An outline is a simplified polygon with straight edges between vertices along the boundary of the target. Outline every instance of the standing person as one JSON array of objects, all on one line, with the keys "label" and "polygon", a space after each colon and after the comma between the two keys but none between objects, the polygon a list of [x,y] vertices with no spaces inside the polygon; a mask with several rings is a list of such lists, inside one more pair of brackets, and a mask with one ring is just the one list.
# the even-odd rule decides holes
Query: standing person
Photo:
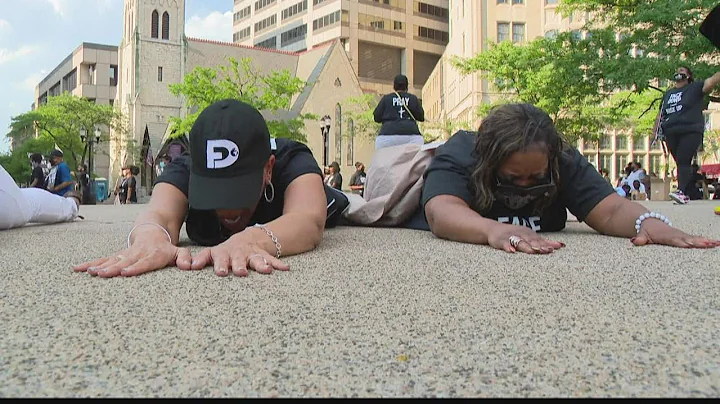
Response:
[{"label": "standing person", "polygon": [[46,179],[47,185],[47,190],[59,196],[64,196],[67,192],[71,192],[73,189],[73,182],[71,172],[68,165],[64,161],[64,154],[59,150],[52,150],[50,157],[50,162],[53,167]]},{"label": "standing person", "polygon": [[602,168],[604,169],[601,169],[601,174],[604,180],[610,185],[612,184],[610,176],[608,171],[606,168]]},{"label": "standing person", "polygon": [[393,87],[395,92],[384,95],[374,110],[374,121],[383,124],[376,139],[376,149],[405,144],[424,144],[424,139],[420,132],[417,122],[425,122],[423,107],[416,96],[408,92],[408,78],[401,74],[395,77]]},{"label": "standing person", "polygon": [[669,194],[669,197],[679,204],[685,204],[689,202],[687,194],[694,185],[692,179],[692,161],[702,143],[705,124],[703,113],[705,95],[710,93],[720,82],[720,71],[706,80],[695,81],[692,72],[688,67],[683,66],[678,68],[673,78],[676,85],[664,94],[661,105],[660,116],[660,129],[669,150],[677,165],[678,185],[677,191]]},{"label": "standing person", "polygon": [[687,248],[711,248],[720,246],[720,241],[690,235],[672,226],[667,217],[620,196],[602,178],[594,167],[574,148],[566,143],[556,129],[550,116],[531,104],[507,104],[494,109],[485,117],[476,133],[462,131],[457,133],[438,149],[425,174],[421,204],[431,231],[438,237],[461,242],[487,245],[510,253],[547,254],[564,247],[563,243],[545,238],[537,233],[560,231],[566,227],[568,211],[602,235],[627,238],[633,245],[657,244]]},{"label": "standing person", "polygon": [[325,183],[332,188],[340,190],[342,189],[342,184],[343,180],[342,176],[340,172],[340,165],[335,161],[330,164],[329,169],[329,175],[325,179]]},{"label": "standing person", "polygon": [[163,173],[165,168],[171,163],[172,159],[169,155],[165,154],[164,155],[160,157],[159,162],[157,166],[156,173],[158,177]]},{"label": "standing person", "polygon": [[82,203],[87,204],[89,203],[88,199],[90,198],[89,185],[89,178],[85,164],[80,164],[76,172],[77,187],[82,199]]},{"label": "standing person", "polygon": [[123,204],[137,203],[137,198],[136,189],[137,189],[135,176],[134,178],[131,167],[123,167],[122,172],[123,178],[120,183],[118,192],[120,203]]},{"label": "standing person", "polygon": [[351,190],[356,193],[362,196],[364,191],[367,174],[365,172],[365,166],[360,162],[355,162],[356,172],[351,176],[349,185]]},{"label": "standing person", "polygon": [[82,218],[79,214],[80,197],[77,193],[70,191],[66,192],[62,197],[48,192],[37,187],[19,188],[11,176],[0,165],[0,230],[21,227],[29,223],[42,223],[46,224],[71,221],[78,217]]},{"label": "standing person", "polygon": [[[139,215],[127,238],[127,246],[117,253],[76,266],[73,270],[103,277],[132,276],[175,265],[184,270],[198,270],[212,265],[217,276],[247,276],[250,269],[267,275],[276,270],[286,271],[290,268],[279,258],[314,250],[321,242],[326,220],[331,219],[330,209],[344,209],[341,203],[328,204],[326,192],[337,193],[323,186],[321,170],[307,145],[287,139],[271,139],[266,122],[258,110],[237,100],[222,100],[210,105],[200,113],[190,132],[189,153],[176,158],[156,181],[149,204]],[[208,247],[193,257],[188,248],[179,246],[180,231],[184,224],[189,238],[196,243]]]},{"label": "standing person", "polygon": [[45,189],[45,176],[44,171],[42,165],[42,155],[39,153],[35,153],[30,156],[32,171],[30,181],[30,188],[36,188]]}]

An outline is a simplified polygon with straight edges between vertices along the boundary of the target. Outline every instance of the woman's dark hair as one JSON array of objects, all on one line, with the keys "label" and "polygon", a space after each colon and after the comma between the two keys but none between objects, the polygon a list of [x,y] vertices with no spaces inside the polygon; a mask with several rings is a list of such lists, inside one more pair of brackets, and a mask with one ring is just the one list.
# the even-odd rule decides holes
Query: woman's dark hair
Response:
[{"label": "woman's dark hair", "polygon": [[42,154],[38,153],[34,153],[30,156],[30,160],[35,163],[41,163],[42,161]]},{"label": "woman's dark hair", "polygon": [[680,68],[683,68],[687,70],[688,74],[688,82],[690,83],[694,81],[693,76],[692,70],[689,67],[685,66],[680,66]]},{"label": "woman's dark hair", "polygon": [[535,201],[534,212],[539,212],[552,203],[556,196],[560,180],[559,173],[559,158],[566,144],[556,129],[549,115],[542,110],[530,104],[507,104],[495,108],[482,121],[478,130],[474,152],[477,159],[471,178],[471,186],[474,190],[475,200],[475,208],[480,212],[486,212],[491,208],[495,199],[493,193],[496,185],[497,172],[501,164],[516,152],[521,152],[540,145],[545,146],[549,160],[549,167],[556,185],[555,189],[546,196]]},{"label": "woman's dark hair", "polygon": [[333,173],[340,173],[340,168],[339,164],[335,161],[333,161],[330,165],[333,169]]},{"label": "woman's dark hair", "polygon": [[405,75],[399,74],[394,78],[393,87],[395,91],[407,91],[408,89],[409,83],[408,79]]}]

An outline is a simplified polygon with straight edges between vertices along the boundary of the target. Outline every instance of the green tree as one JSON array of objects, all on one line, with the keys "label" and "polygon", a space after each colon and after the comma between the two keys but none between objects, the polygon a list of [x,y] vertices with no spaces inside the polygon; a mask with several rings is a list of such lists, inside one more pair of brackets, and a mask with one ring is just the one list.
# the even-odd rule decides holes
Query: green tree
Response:
[{"label": "green tree", "polygon": [[348,122],[352,121],[354,126],[354,134],[359,135],[371,140],[375,139],[379,132],[381,124],[375,122],[373,112],[379,101],[380,97],[376,94],[371,93],[367,93],[360,96],[347,98],[343,104],[343,118],[344,122]]},{"label": "green tree", "polygon": [[37,109],[12,117],[8,137],[24,137],[29,130],[37,130],[38,137],[51,139],[65,153],[65,158],[70,166],[74,167],[79,163],[86,163],[88,148],[87,140],[83,143],[80,136],[81,129],[91,136],[95,136],[95,127],[102,128],[101,142],[109,140],[109,129],[119,135],[126,131],[127,125],[121,112],[109,105],[99,105],[87,99],[74,96],[68,93],[64,93],[57,96],[49,97],[47,103],[42,105]]},{"label": "green tree", "polygon": [[[261,111],[268,111],[273,114],[280,112],[284,114],[290,110],[293,97],[305,89],[306,83],[294,76],[287,70],[263,72],[254,65],[251,58],[243,58],[239,60],[229,57],[227,65],[220,65],[215,68],[197,67],[183,78],[183,82],[169,85],[170,92],[185,99],[188,108],[195,111],[182,118],[171,117],[170,121],[173,126],[172,138],[179,138],[190,131],[199,114],[212,103],[225,99],[236,99],[245,102]],[[276,118],[266,120],[272,137],[283,137],[306,142],[305,127],[305,120],[318,119],[312,114],[297,114],[293,116],[291,112],[291,116],[283,119]]]},{"label": "green tree", "polygon": [[704,132],[704,142],[702,154],[702,160],[703,164],[706,160],[714,160],[715,163],[720,163],[720,129],[715,129]]},{"label": "green tree", "polygon": [[548,112],[557,127],[569,141],[574,142],[580,138],[598,140],[604,128],[616,122],[623,117],[615,106],[608,104],[609,95],[602,91],[597,79],[585,67],[591,57],[583,49],[585,45],[575,39],[568,33],[562,33],[556,39],[538,38],[526,44],[514,44],[508,41],[490,45],[488,50],[469,59],[455,58],[451,62],[464,74],[480,73],[481,77],[492,83],[501,95],[492,103],[480,106],[479,115],[484,116],[494,107],[501,104],[515,102],[530,103]]},{"label": "green tree", "polygon": [[678,66],[686,65],[692,69],[695,77],[702,78],[708,77],[718,70],[715,61],[720,53],[705,37],[699,34],[699,26],[712,9],[719,3],[715,0],[562,0],[559,9],[563,15],[589,13],[591,17],[585,27],[590,37],[585,43],[587,50],[594,56],[585,61],[587,69],[602,78],[603,84],[608,91],[619,90],[630,90],[641,92],[653,84],[655,79],[669,79]]},{"label": "green tree", "polygon": [[54,141],[48,137],[40,137],[36,138],[30,138],[24,141],[20,146],[9,153],[0,155],[0,163],[15,181],[19,184],[24,184],[28,183],[31,172],[31,167],[29,155],[33,153],[40,153],[46,156],[54,149]]}]

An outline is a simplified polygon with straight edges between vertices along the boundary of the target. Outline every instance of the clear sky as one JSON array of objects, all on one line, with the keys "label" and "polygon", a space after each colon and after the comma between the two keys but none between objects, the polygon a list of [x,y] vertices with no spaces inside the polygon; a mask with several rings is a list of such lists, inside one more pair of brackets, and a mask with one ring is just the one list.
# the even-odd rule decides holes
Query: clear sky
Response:
[{"label": "clear sky", "polygon": [[[9,142],[6,135],[12,117],[29,110],[33,101],[35,86],[82,42],[88,42],[112,45],[119,45],[122,36],[123,0],[0,0],[0,153],[8,152]],[[233,0],[186,0],[186,36],[232,42],[232,14]]]}]

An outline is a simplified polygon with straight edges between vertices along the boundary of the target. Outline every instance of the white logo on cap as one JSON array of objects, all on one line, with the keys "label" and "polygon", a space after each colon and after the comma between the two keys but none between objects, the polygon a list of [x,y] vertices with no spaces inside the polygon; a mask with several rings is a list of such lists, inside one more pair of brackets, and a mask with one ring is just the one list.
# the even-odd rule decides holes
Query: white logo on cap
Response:
[{"label": "white logo on cap", "polygon": [[[207,143],[206,153],[207,159],[207,168],[212,169],[218,169],[230,166],[237,161],[239,154],[238,146],[232,141],[224,139],[218,139],[214,140],[208,140]],[[224,149],[228,154],[223,158],[223,153],[219,150]]]}]

